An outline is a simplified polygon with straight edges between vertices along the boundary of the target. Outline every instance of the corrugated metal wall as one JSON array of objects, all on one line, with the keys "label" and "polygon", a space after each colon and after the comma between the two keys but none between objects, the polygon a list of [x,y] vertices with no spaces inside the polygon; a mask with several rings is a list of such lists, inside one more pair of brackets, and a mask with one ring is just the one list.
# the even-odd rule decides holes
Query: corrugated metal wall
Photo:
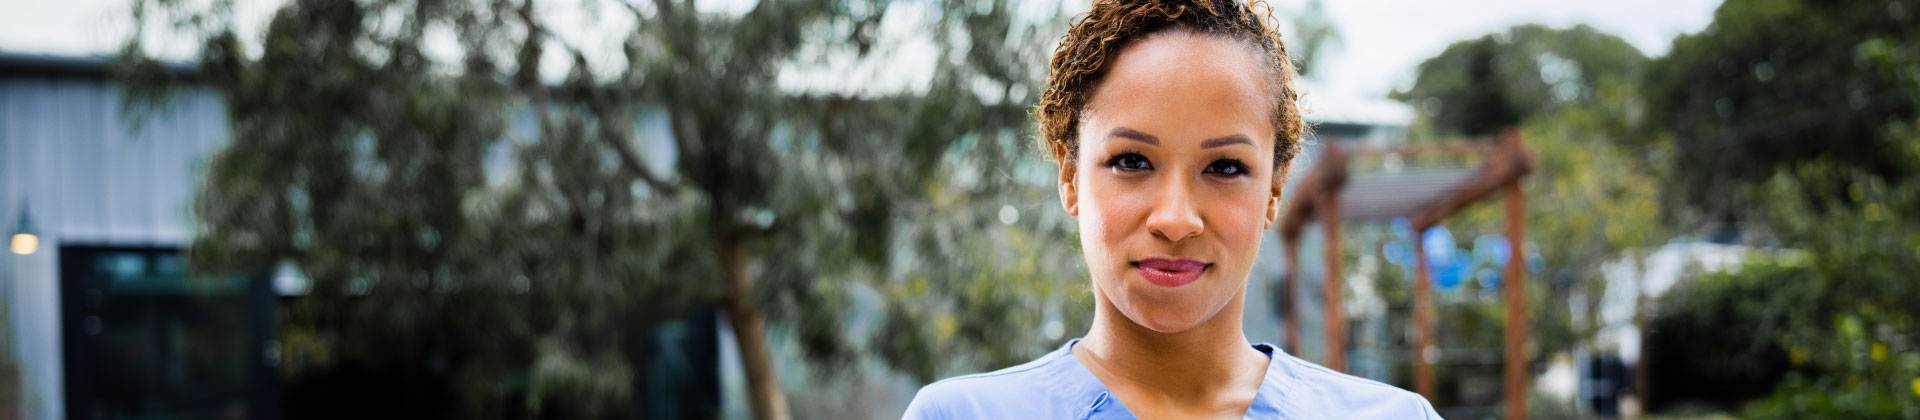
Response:
[{"label": "corrugated metal wall", "polygon": [[38,252],[31,255],[6,254],[0,261],[0,293],[7,307],[12,348],[1,350],[22,364],[24,419],[51,420],[64,418],[59,296],[58,248],[63,244],[181,247],[192,237],[191,199],[210,152],[227,140],[226,114],[218,98],[202,90],[176,93],[162,108],[136,122],[121,105],[121,90],[98,77],[46,75],[0,75],[0,229],[10,237],[25,209],[42,240]]}]

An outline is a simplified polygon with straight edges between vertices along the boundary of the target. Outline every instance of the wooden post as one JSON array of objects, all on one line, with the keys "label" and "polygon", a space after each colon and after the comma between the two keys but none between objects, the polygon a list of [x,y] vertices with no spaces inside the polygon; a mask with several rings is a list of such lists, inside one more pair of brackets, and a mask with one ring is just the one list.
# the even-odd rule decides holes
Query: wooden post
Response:
[{"label": "wooden post", "polygon": [[744,249],[744,241],[739,234],[725,234],[716,249],[724,278],[724,306],[728,319],[732,324],[746,378],[754,418],[760,420],[786,420],[791,418],[788,403],[776,375],[764,317],[752,301],[752,285],[747,273],[747,261]]},{"label": "wooden post", "polygon": [[1415,324],[1417,331],[1417,337],[1413,354],[1416,392],[1431,402],[1434,397],[1432,368],[1426,356],[1433,347],[1433,311],[1431,297],[1431,276],[1429,272],[1429,262],[1424,251],[1424,229],[1414,234],[1414,252],[1416,260],[1415,315]]},{"label": "wooden post", "polygon": [[[1646,293],[1644,276],[1637,275],[1635,282],[1636,305],[1633,322],[1640,336],[1638,348],[1638,357],[1633,368],[1633,385],[1635,405],[1639,412],[1632,415],[1633,419],[1644,415],[1650,405],[1651,392],[1650,385],[1650,365],[1649,328],[1647,316],[1652,302]],[[1637,273],[1646,273],[1644,257],[1635,257]]]},{"label": "wooden post", "polygon": [[1287,351],[1297,356],[1302,349],[1299,344],[1300,312],[1298,308],[1301,274],[1299,256],[1299,240],[1297,236],[1283,235],[1287,262],[1284,287],[1285,299],[1284,305],[1285,341],[1284,345]]},{"label": "wooden post", "polygon": [[[1505,215],[1506,233],[1510,248],[1510,257],[1506,269],[1506,275],[1502,282],[1506,304],[1504,379],[1504,391],[1507,409],[1507,420],[1525,420],[1527,416],[1527,389],[1525,344],[1528,338],[1528,321],[1526,311],[1526,257],[1523,246],[1525,239],[1524,231],[1525,199],[1519,180],[1506,185]],[[1517,135],[1513,142],[1517,145]]]},{"label": "wooden post", "polygon": [[1337,190],[1322,191],[1316,210],[1320,213],[1325,239],[1322,252],[1325,263],[1325,279],[1323,286],[1326,345],[1327,353],[1325,366],[1335,371],[1347,372],[1345,353],[1346,323],[1343,307],[1343,284],[1341,275],[1340,206]]}]

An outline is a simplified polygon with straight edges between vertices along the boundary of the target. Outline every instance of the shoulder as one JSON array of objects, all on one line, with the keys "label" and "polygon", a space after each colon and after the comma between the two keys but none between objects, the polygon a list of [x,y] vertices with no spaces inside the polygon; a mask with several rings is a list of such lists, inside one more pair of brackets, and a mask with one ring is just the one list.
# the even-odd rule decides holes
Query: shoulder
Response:
[{"label": "shoulder", "polygon": [[1291,377],[1297,395],[1312,396],[1308,398],[1289,398],[1290,402],[1307,412],[1328,413],[1345,413],[1337,417],[1356,419],[1440,419],[1428,401],[1418,394],[1380,382],[1343,373],[1282,353],[1276,353],[1273,360],[1283,372],[1273,372]]},{"label": "shoulder", "polygon": [[1048,412],[1056,397],[1051,385],[1056,380],[1049,372],[1059,367],[1060,352],[1055,352],[1024,364],[990,372],[949,378],[922,387],[907,408],[904,419],[944,419],[1013,418]]}]

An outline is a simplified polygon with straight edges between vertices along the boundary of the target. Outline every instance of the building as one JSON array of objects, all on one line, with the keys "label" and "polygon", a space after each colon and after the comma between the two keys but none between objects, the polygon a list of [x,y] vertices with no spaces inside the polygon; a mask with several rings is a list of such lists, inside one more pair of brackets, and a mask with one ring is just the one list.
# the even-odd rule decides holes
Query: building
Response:
[{"label": "building", "polygon": [[[260,419],[327,417],[328,411],[393,410],[406,396],[391,400],[371,399],[336,408],[337,398],[380,392],[386,372],[335,372],[282,379],[278,325],[284,303],[300,299],[309,286],[297,268],[282,262],[273,272],[238,278],[205,278],[192,275],[184,254],[194,235],[193,200],[209,160],[230,138],[225,103],[212,91],[187,86],[173,92],[157,107],[127,106],[124,89],[109,77],[110,60],[102,57],[61,57],[0,53],[0,210],[7,237],[30,233],[38,246],[0,255],[0,419],[44,420],[129,418]],[[652,357],[630,361],[641,370],[634,402],[650,418],[696,417],[719,410],[721,370],[738,370],[735,360],[719,360],[731,350],[725,324],[708,311],[651,331]],[[509,145],[502,143],[488,157],[489,180],[504,179],[513,166]],[[192,77],[192,68],[175,65],[174,71]],[[295,388],[314,392],[284,396]],[[432,411],[442,407],[411,401]]]},{"label": "building", "polygon": [[156,112],[144,113],[122,105],[122,90],[108,81],[106,59],[0,54],[0,178],[0,211],[13,235],[24,231],[38,237],[38,247],[28,254],[10,253],[0,263],[9,342],[2,352],[19,365],[19,414],[26,419],[98,418],[131,416],[249,418],[277,409],[273,317],[275,297],[266,278],[189,279],[181,251],[192,236],[191,201],[201,161],[225,139],[226,121],[221,102],[207,91],[181,91]]}]

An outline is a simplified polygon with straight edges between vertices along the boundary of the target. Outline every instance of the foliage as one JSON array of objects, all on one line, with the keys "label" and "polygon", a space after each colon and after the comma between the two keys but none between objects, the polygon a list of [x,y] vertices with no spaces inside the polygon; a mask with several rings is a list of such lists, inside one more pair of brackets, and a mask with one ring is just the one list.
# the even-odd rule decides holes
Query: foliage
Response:
[{"label": "foliage", "polygon": [[[180,23],[203,38],[197,81],[225,99],[234,139],[209,162],[194,210],[200,226],[190,252],[196,270],[246,273],[288,261],[312,281],[311,292],[287,306],[288,376],[295,382],[340,371],[383,372],[441,389],[422,390],[422,412],[461,418],[631,418],[635,412],[636,364],[658,350],[648,331],[706,308],[724,308],[740,331],[758,317],[791,336],[815,372],[845,372],[866,353],[917,378],[1012,364],[1058,343],[1035,333],[1043,320],[1032,311],[1050,304],[1086,306],[1084,292],[1073,293],[1069,226],[1044,197],[1047,178],[1022,151],[1026,104],[1041,70],[1007,63],[1044,63],[1040,23],[1016,20],[1008,2],[940,2],[922,16],[935,59],[923,82],[897,91],[819,92],[782,86],[785,70],[818,65],[817,57],[872,59],[879,24],[905,7],[872,1],[761,2],[741,13],[702,12],[691,2],[579,3],[585,14],[627,14],[636,24],[619,51],[587,51],[556,35],[534,2],[500,0],[294,1],[277,11],[257,40],[235,30],[228,8],[163,1],[137,3],[135,17]],[[119,66],[139,101],[182,82],[159,74],[135,34]],[[767,346],[741,341],[749,376],[766,373]],[[572,62],[564,78],[541,75],[543,56]],[[756,412],[779,402],[780,396],[756,394]],[[433,53],[439,39],[454,39],[454,54]],[[883,328],[850,328],[867,317],[881,317]],[[1063,330],[1082,328],[1085,319],[1062,316]],[[589,58],[618,57],[609,67]]]},{"label": "foliage", "polygon": [[1738,275],[1711,274],[1677,286],[1659,301],[1657,314],[1649,320],[1644,338],[1652,392],[1648,406],[1657,410],[1683,403],[1710,403],[1724,410],[1736,409],[1740,404],[1768,394],[1785,377],[1790,367],[1787,353],[1775,340],[1786,326],[1787,311],[1807,296],[1803,281],[1811,273],[1804,267],[1764,257],[1742,268]]},{"label": "foliage", "polygon": [[1910,273],[1920,272],[1920,162],[1920,122],[1913,109],[1920,96],[1920,61],[1909,15],[1918,5],[1908,2],[1814,6],[1792,1],[1732,1],[1717,11],[1715,25],[1704,34],[1677,39],[1674,55],[1660,64],[1667,106],[1679,136],[1674,172],[1680,195],[1739,185],[1734,194],[1704,195],[1687,206],[1765,226],[1795,258],[1758,259],[1734,274],[1708,277],[1684,288],[1673,300],[1702,295],[1723,297],[1661,303],[1661,324],[1718,315],[1722,324],[1752,327],[1750,340],[1687,339],[1694,350],[1673,363],[1713,363],[1744,342],[1750,351],[1725,364],[1728,372],[1756,372],[1738,362],[1786,359],[1784,378],[1770,395],[1745,405],[1742,415],[1753,418],[1855,417],[1860,418],[1920,418],[1920,325],[1915,324],[1920,292]]},{"label": "foliage", "polygon": [[[1502,33],[1459,43],[1422,65],[1415,88],[1395,95],[1419,108],[1430,99],[1445,103],[1479,102],[1508,104],[1495,107],[1525,111],[1509,116],[1492,116],[1479,108],[1442,109],[1424,116],[1422,122],[1438,132],[1470,133],[1508,126],[1518,129],[1527,147],[1536,153],[1537,168],[1521,182],[1526,198],[1526,233],[1542,261],[1540,271],[1528,275],[1543,287],[1529,288],[1536,348],[1540,355],[1570,349],[1592,334],[1598,323],[1592,310],[1585,319],[1573,319],[1568,303],[1575,295],[1586,297],[1583,307],[1596,307],[1605,290],[1602,266],[1624,258],[1638,257],[1630,251],[1656,244],[1666,234],[1658,219],[1659,171],[1635,145],[1644,134],[1639,131],[1643,98],[1633,82],[1642,59],[1637,51],[1617,38],[1583,26],[1560,30],[1524,24]],[[1458,239],[1503,233],[1504,209],[1497,196],[1485,204],[1466,209],[1445,223]],[[1476,65],[1499,67],[1526,77],[1499,76],[1500,82],[1487,85],[1469,84]],[[1463,304],[1500,306],[1498,291],[1474,292],[1479,286],[1468,283],[1462,290],[1484,296]],[[1495,337],[1472,344],[1497,347],[1500,341]]]},{"label": "foliage", "polygon": [[1915,19],[1920,19],[1920,1],[1828,2],[1800,0],[1729,0],[1715,12],[1714,22],[1704,31],[1675,38],[1670,54],[1650,64],[1646,80],[1653,126],[1676,134],[1670,201],[1683,223],[1731,220],[1762,201],[1741,191],[1766,181],[1780,168],[1823,159],[1881,177],[1898,178],[1914,168],[1899,161],[1901,144],[1879,135],[1884,126],[1909,121],[1916,113],[1915,96],[1901,89],[1899,75],[1881,71],[1863,48],[1871,44],[1915,46],[1920,40]]},{"label": "foliage", "polygon": [[[1903,398],[1897,391],[1891,392],[1881,389],[1850,387],[1836,390],[1821,386],[1810,386],[1799,380],[1792,380],[1773,396],[1755,403],[1742,413],[1742,418],[1757,420],[1816,418],[1913,418],[1910,398]],[[1910,404],[1903,408],[1902,403]]]},{"label": "foliage", "polygon": [[[1920,302],[1920,289],[1907,274],[1920,270],[1920,221],[1913,218],[1920,184],[1911,181],[1895,186],[1871,181],[1856,185],[1856,200],[1810,190],[1802,178],[1824,179],[1835,165],[1818,162],[1777,176],[1755,194],[1773,204],[1764,215],[1803,251],[1752,261],[1735,273],[1709,276],[1682,286],[1662,301],[1652,329],[1658,394],[1666,400],[1689,397],[1713,399],[1730,408],[1758,396],[1772,394],[1746,405],[1744,415],[1751,418],[1911,418],[1919,416],[1920,393],[1912,389],[1914,378],[1920,378],[1920,354],[1913,302]],[[1858,207],[1840,205],[1817,211],[1806,205],[1809,193],[1831,201],[1854,200]]]},{"label": "foliage", "polygon": [[[1576,295],[1586,299],[1577,306],[1597,309],[1608,285],[1602,270],[1606,264],[1637,259],[1644,250],[1660,243],[1668,232],[1659,222],[1658,201],[1660,173],[1654,165],[1622,145],[1634,137],[1632,117],[1640,99],[1632,87],[1614,76],[1604,77],[1593,103],[1568,106],[1553,114],[1530,119],[1519,128],[1527,145],[1537,152],[1538,168],[1523,181],[1522,187],[1527,197],[1527,232],[1543,263],[1533,275],[1539,280],[1534,311],[1535,327],[1535,341],[1543,354],[1572,349],[1592,335],[1600,324],[1597,310],[1586,311],[1583,319],[1574,319],[1569,304]],[[1499,226],[1489,219],[1496,207],[1490,206],[1464,218],[1467,226]]]},{"label": "foliage", "polygon": [[[1776,337],[1797,369],[1775,394],[1754,404],[1746,413],[1755,418],[1798,418],[1833,415],[1890,418],[1920,418],[1920,390],[1913,387],[1920,376],[1920,305],[1920,284],[1916,284],[1909,273],[1920,272],[1920,195],[1920,179],[1910,178],[1895,183],[1857,172],[1847,178],[1857,180],[1843,191],[1820,191],[1818,186],[1836,175],[1833,163],[1818,162],[1775,176],[1756,195],[1770,202],[1769,224],[1780,227],[1787,242],[1808,250],[1807,276],[1780,280],[1784,289],[1800,288],[1796,301],[1784,306],[1786,328]],[[1816,208],[1807,204],[1809,195],[1844,204]],[[1911,136],[1912,144],[1920,144],[1920,136]]]},{"label": "foliage", "polygon": [[[1654,354],[1663,379],[1655,386],[1661,395],[1709,397],[1731,406],[1772,390],[1771,394],[1747,405],[1742,414],[1752,418],[1848,417],[1853,418],[1920,418],[1920,391],[1912,387],[1920,374],[1920,325],[1915,323],[1920,287],[1908,274],[1920,269],[1920,178],[1892,182],[1826,161],[1817,161],[1780,173],[1752,193],[1769,205],[1754,212],[1780,231],[1783,241],[1799,249],[1777,258],[1758,258],[1735,273],[1709,276],[1681,287],[1661,302],[1652,342],[1664,345]],[[1738,391],[1714,392],[1689,387],[1711,383],[1724,390],[1727,384],[1749,383],[1762,386],[1734,386]],[[1855,180],[1845,188],[1828,189],[1835,179]]]},{"label": "foliage", "polygon": [[1333,25],[1322,0],[1308,0],[1299,12],[1291,14],[1292,31],[1287,35],[1292,39],[1290,47],[1298,64],[1295,68],[1302,77],[1311,76],[1313,71],[1325,58],[1331,52],[1337,50],[1343,40],[1338,28]]},{"label": "foliage", "polygon": [[[1618,38],[1582,25],[1562,30],[1523,24],[1495,34],[1456,43],[1419,67],[1414,87],[1393,94],[1422,112],[1415,128],[1415,142],[1460,135],[1490,135],[1505,129],[1518,129],[1526,147],[1536,152],[1537,166],[1520,184],[1526,199],[1526,235],[1540,265],[1528,274],[1530,342],[1528,360],[1537,365],[1550,360],[1548,355],[1586,347],[1600,326],[1597,309],[1578,314],[1572,308],[1598,308],[1608,286],[1602,270],[1606,264],[1637,259],[1641,249],[1658,244],[1668,233],[1659,220],[1660,167],[1648,157],[1661,146],[1641,130],[1645,98],[1636,84],[1645,60],[1639,51]],[[1497,349],[1503,347],[1504,305],[1499,289],[1467,280],[1455,291],[1436,295],[1436,327],[1441,350],[1461,350],[1462,358],[1476,349]],[[1442,405],[1492,404],[1499,399],[1497,367],[1446,366],[1435,370]],[[1504,196],[1496,195],[1481,204],[1468,207],[1443,223],[1457,239],[1504,234]],[[1517,256],[1513,263],[1526,264],[1525,257]]]},{"label": "foliage", "polygon": [[1454,43],[1440,54],[1421,63],[1417,68],[1415,84],[1407,90],[1394,92],[1391,96],[1414,106],[1424,114],[1439,134],[1477,136],[1497,134],[1501,130],[1515,126],[1533,115],[1549,114],[1566,105],[1591,101],[1599,96],[1603,81],[1609,77],[1630,79],[1637,76],[1646,59],[1639,51],[1619,38],[1582,25],[1566,29],[1554,29],[1539,25],[1519,25],[1502,32]]}]

